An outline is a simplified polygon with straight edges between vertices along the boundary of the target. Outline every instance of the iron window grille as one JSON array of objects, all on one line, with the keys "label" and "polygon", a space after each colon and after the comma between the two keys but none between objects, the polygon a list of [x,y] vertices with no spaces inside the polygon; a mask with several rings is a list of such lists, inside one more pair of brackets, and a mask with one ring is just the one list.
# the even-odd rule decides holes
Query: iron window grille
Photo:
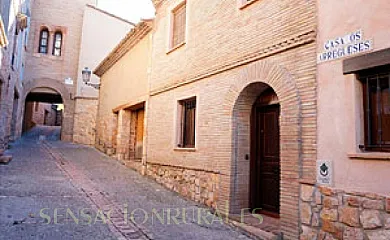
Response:
[{"label": "iron window grille", "polygon": [[390,75],[390,65],[385,67],[379,68],[359,74],[359,78],[363,85],[364,116],[365,140],[365,144],[358,147],[362,149],[370,151],[375,151],[390,152]]}]

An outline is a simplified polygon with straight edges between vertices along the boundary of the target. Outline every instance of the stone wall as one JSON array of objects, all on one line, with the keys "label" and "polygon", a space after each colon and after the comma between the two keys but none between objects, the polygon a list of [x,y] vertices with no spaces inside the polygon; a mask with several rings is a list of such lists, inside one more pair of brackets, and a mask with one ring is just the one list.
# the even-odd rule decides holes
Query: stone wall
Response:
[{"label": "stone wall", "polygon": [[[52,104],[36,102],[26,102],[25,109],[25,115],[24,123],[26,127],[27,128],[24,130],[28,130],[36,125],[42,125],[55,126],[56,124],[56,119],[57,111],[52,108]],[[44,113],[47,111],[47,114]],[[45,116],[46,118],[46,123],[45,120]]]},{"label": "stone wall", "polygon": [[[117,144],[117,134],[118,118],[118,114],[112,113],[109,114],[104,116],[103,118],[97,117],[97,125],[96,129],[97,129],[96,135],[95,146],[98,150],[110,156],[114,156],[116,154]],[[100,107],[101,105],[99,103],[99,110],[100,112]]]},{"label": "stone wall", "polygon": [[205,171],[197,169],[191,169],[165,165],[153,164],[147,164],[147,175],[154,179],[159,183],[171,190],[177,192],[181,195],[195,201],[206,205],[215,208],[218,200],[219,185],[220,177],[219,173],[209,171]]},{"label": "stone wall", "polygon": [[[22,87],[22,81],[24,61],[24,56],[26,52],[23,47],[26,41],[25,36],[25,32],[29,29],[20,30],[18,35],[15,35],[17,24],[16,18],[17,10],[22,7],[29,9],[30,5],[29,1],[2,1],[0,4],[0,8],[2,19],[5,24],[5,29],[8,40],[8,45],[0,49],[0,150],[7,148],[10,141],[15,139],[21,135],[22,127],[22,121],[21,123],[23,103],[21,99]],[[14,56],[14,60],[12,62],[12,56]]]},{"label": "stone wall", "polygon": [[[99,94],[99,98],[96,127],[96,147],[101,151],[109,155],[119,154],[119,159],[127,159],[130,155],[130,146],[134,144],[129,142],[130,136],[132,130],[130,128],[130,108],[142,103],[146,101],[148,97],[148,76],[150,43],[151,39],[150,34],[143,36],[136,45],[125,53],[120,60],[110,67],[101,77],[101,86]],[[122,44],[126,45],[126,41]]]},{"label": "stone wall", "polygon": [[96,121],[97,109],[98,99],[92,98],[76,98],[74,118],[73,141],[76,143],[88,145],[94,145],[96,136]]},{"label": "stone wall", "polygon": [[346,191],[325,187],[317,187],[309,185],[301,185],[301,201],[300,205],[301,213],[301,239],[316,239],[321,240],[325,239],[330,240],[334,239],[353,240],[385,240],[390,239],[390,196],[383,196],[371,193]]}]

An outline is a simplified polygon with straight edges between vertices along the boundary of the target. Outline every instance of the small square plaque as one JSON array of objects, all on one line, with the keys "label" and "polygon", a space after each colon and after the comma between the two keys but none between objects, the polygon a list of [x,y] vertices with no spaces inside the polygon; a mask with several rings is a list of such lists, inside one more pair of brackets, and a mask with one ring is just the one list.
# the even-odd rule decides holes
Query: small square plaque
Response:
[{"label": "small square plaque", "polygon": [[325,185],[329,186],[333,184],[333,165],[332,161],[320,160],[318,161],[317,162],[316,167],[317,183],[320,185]]}]

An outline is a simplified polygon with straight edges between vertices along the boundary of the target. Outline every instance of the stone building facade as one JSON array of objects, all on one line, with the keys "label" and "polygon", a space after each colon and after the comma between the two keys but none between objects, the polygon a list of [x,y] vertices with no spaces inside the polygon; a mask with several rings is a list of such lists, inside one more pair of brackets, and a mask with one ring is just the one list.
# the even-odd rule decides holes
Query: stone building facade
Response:
[{"label": "stone building facade", "polygon": [[25,58],[26,52],[24,47],[27,42],[28,34],[30,27],[29,20],[31,8],[31,4],[29,0],[22,1],[10,0],[0,1],[1,29],[2,46],[0,48],[0,152],[8,147],[9,142],[19,136],[22,129],[21,122],[17,121],[22,117],[22,84],[24,80],[24,74]]},{"label": "stone building facade", "polygon": [[[32,7],[31,29],[27,48],[28,52],[26,60],[26,67],[25,80],[23,88],[22,102],[25,102],[29,94],[33,95],[35,101],[49,101],[53,103],[60,103],[64,104],[63,120],[61,134],[61,139],[67,141],[73,141],[73,132],[75,101],[75,85],[71,83],[76,81],[78,75],[78,67],[77,63],[79,58],[84,9],[87,3],[95,3],[91,0],[79,0],[68,2],[58,0],[54,0],[49,2],[41,0],[35,0]],[[56,48],[60,48],[59,52],[55,52]],[[55,102],[52,102],[52,98],[55,98]]]},{"label": "stone building facade", "polygon": [[[150,53],[144,47],[142,54],[133,50],[141,47],[139,39],[131,35],[94,72],[104,79],[101,90],[103,94],[99,104],[97,147],[167,187],[193,200],[233,214],[248,209],[262,208],[261,214],[279,218],[281,231],[285,239],[315,239],[374,240],[390,238],[390,201],[388,180],[390,135],[389,98],[390,60],[387,1],[369,2],[359,0],[346,2],[294,1],[207,1],[155,0],[156,14],[151,32]],[[132,136],[137,128],[133,113],[139,107],[144,108],[143,141],[143,154],[141,162],[133,163],[129,154],[134,144]],[[141,68],[131,64],[130,57],[137,54],[150,55],[148,64],[145,58]],[[126,74],[121,75],[123,70],[143,76],[125,84]],[[118,95],[119,87],[133,85],[128,96]],[[356,11],[345,13],[352,4]]]},{"label": "stone building facade", "polygon": [[[86,67],[93,70],[110,52],[135,25],[130,22],[102,10],[92,5],[86,5],[84,12],[80,50],[78,64],[75,101],[73,140],[76,143],[91,145],[95,145],[96,123],[96,119],[99,91],[91,86],[84,84],[82,77],[82,70]],[[91,80],[92,83],[99,83],[100,79],[96,75],[92,75]],[[102,39],[102,35],[107,36]]]},{"label": "stone building facade", "polygon": [[[390,3],[386,1],[370,2],[356,0],[347,2],[333,1],[317,1],[318,9],[317,79],[318,92],[317,159],[319,163],[328,162],[332,176],[325,188],[321,182],[315,182],[302,186],[301,205],[302,239],[320,239],[369,240],[390,239],[389,210],[390,187],[389,183],[390,156],[389,152],[390,136],[390,104],[389,96],[390,68],[389,15]],[[353,5],[354,11],[350,12],[341,10]],[[320,169],[316,169],[317,175],[321,174]]]},{"label": "stone building facade", "polygon": [[25,106],[24,120],[24,124],[23,129],[27,131],[37,125],[56,126],[60,126],[61,122],[62,112],[61,110],[57,110],[58,106],[53,104],[36,102],[27,102]]},{"label": "stone building facade", "polygon": [[[266,1],[155,1],[157,12],[153,37],[152,66],[150,81],[151,96],[148,105],[148,124],[147,165],[150,175],[159,178],[161,170],[169,174],[168,181],[181,192],[187,188],[186,182],[175,176],[178,170],[192,175],[189,179],[194,179],[194,191],[186,194],[195,200],[223,209],[227,204],[229,213],[240,213],[242,209],[268,208],[269,215],[280,217],[280,230],[287,239],[297,239],[300,234],[299,224],[300,216],[299,208],[300,182],[314,180],[315,176],[317,107],[316,92],[316,3],[312,1]],[[181,146],[180,101],[196,98],[195,146],[187,148]],[[176,8],[182,4],[186,5],[185,39],[182,45],[172,46],[168,33],[172,34]],[[261,151],[254,142],[270,143],[264,150],[278,157],[268,159],[270,172],[258,172]],[[258,121],[269,124],[280,135],[269,139],[256,139],[255,129],[268,130],[256,125]],[[268,92],[273,92],[274,101],[266,101]],[[265,176],[271,174],[270,178],[256,179],[257,175]],[[277,110],[268,113],[274,106]],[[252,119],[257,113],[259,119]]]},{"label": "stone building facade", "polygon": [[[94,144],[95,134],[95,123],[97,107],[97,90],[84,84],[81,74],[84,67],[94,68],[133,26],[132,23],[101,10],[94,6],[96,0],[76,0],[69,2],[56,0],[48,2],[39,0],[34,0],[32,7],[31,30],[26,48],[28,53],[26,57],[25,71],[25,79],[21,96],[22,106],[26,102],[36,101],[60,104],[65,105],[62,117],[61,139],[67,141],[73,141],[84,144]],[[107,34],[108,37],[95,41],[103,34]],[[96,83],[99,79],[91,79]],[[18,118],[21,124],[23,118]]]},{"label": "stone building facade", "polygon": [[95,74],[101,77],[101,85],[97,118],[97,122],[96,147],[100,150],[123,161],[128,165],[142,171],[142,161],[145,160],[146,150],[146,132],[145,109],[149,94],[148,73],[148,69],[150,69],[151,43],[151,21],[142,21],[131,31],[127,35],[102,63],[98,67]]},{"label": "stone building facade", "polygon": [[[280,218],[280,230],[287,239],[297,239],[300,235],[300,213],[299,209],[300,183],[315,181],[317,115],[316,78],[316,3],[312,1],[277,2],[265,1],[208,1],[204,0],[190,1],[167,0],[154,2],[156,9],[156,17],[153,23],[151,49],[148,67],[137,68],[127,64],[129,70],[141,75],[127,99],[117,92],[127,85],[119,85],[121,80],[114,77],[127,62],[121,53],[111,55],[105,59],[119,58],[113,68],[103,62],[94,73],[103,75],[98,118],[97,148],[120,159],[128,159],[127,154],[133,144],[129,137],[132,133],[131,108],[141,102],[144,110],[144,140],[142,161],[135,168],[173,190],[189,198],[215,208],[232,213],[239,213],[244,209],[256,209],[267,205],[269,215]],[[273,187],[266,189],[267,184],[256,179],[257,169],[259,150],[254,142],[264,140],[252,138],[256,135],[254,129],[261,128],[251,117],[254,111],[267,122],[281,134],[273,135],[273,144],[267,146],[275,158],[269,161],[269,166],[274,165],[272,177],[268,179]],[[137,88],[143,85],[147,83],[147,97],[139,99],[131,94],[145,93]],[[106,104],[111,99],[117,99],[115,104]],[[274,117],[267,118],[263,111]],[[130,51],[126,57],[137,53]],[[138,42],[133,48],[141,47]],[[149,54],[144,51],[142,58]],[[259,194],[262,187],[265,193]]]}]

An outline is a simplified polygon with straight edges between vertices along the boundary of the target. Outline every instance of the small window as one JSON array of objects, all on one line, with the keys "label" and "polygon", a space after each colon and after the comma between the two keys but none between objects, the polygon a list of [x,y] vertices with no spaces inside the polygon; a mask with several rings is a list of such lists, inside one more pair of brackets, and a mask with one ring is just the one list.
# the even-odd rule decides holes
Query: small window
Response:
[{"label": "small window", "polygon": [[390,81],[390,66],[377,68],[368,72],[362,73],[359,74],[359,78],[363,84],[363,95],[365,119],[365,146],[362,147],[366,150],[375,151],[383,151],[390,152],[390,87],[389,89]]},{"label": "small window", "polygon": [[54,36],[53,49],[53,53],[51,53],[55,56],[61,56],[62,40],[62,33],[60,32],[56,32]]},{"label": "small window", "polygon": [[35,112],[38,112],[39,108],[39,103],[38,102],[34,102]]},{"label": "small window", "polygon": [[173,10],[172,13],[172,31],[170,47],[173,48],[177,47],[185,42],[186,22],[186,3],[184,2]]},{"label": "small window", "polygon": [[139,109],[134,112],[135,116],[135,129],[136,127],[135,136],[135,159],[142,159],[143,152],[143,148],[144,130],[144,108],[140,108],[142,109]]},{"label": "small window", "polygon": [[15,30],[14,38],[13,42],[14,41],[12,53],[11,60],[11,66],[13,70],[16,64],[17,59],[16,58],[16,54],[18,43],[18,32],[19,34],[17,27]]},{"label": "small window", "polygon": [[48,52],[49,33],[49,32],[47,28],[43,28],[40,33],[39,46],[38,52],[40,53],[47,54]]},{"label": "small window", "polygon": [[179,131],[180,133],[178,147],[183,148],[195,148],[195,137],[196,115],[196,97],[185,100],[179,101],[179,107],[180,127]]}]

